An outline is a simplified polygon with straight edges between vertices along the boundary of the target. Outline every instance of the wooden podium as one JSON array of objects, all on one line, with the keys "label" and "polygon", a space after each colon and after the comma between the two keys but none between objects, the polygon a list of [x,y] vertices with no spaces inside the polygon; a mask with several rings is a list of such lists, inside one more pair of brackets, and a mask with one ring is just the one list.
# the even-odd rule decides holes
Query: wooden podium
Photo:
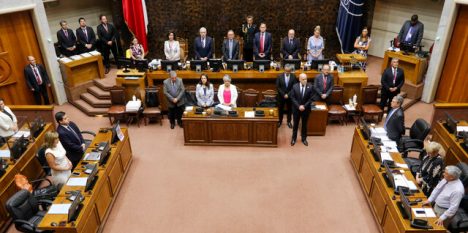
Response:
[{"label": "wooden podium", "polygon": [[355,70],[357,71],[352,71],[340,73],[338,73],[338,85],[344,87],[343,99],[341,100],[345,103],[356,94],[358,98],[358,101],[361,97],[361,91],[363,87],[367,86],[368,79],[368,75],[364,71],[360,70]]},{"label": "wooden podium", "polygon": [[146,73],[144,72],[140,72],[134,69],[132,69],[128,71],[130,72],[125,72],[122,70],[118,70],[117,75],[116,81],[116,85],[119,86],[124,87],[125,91],[126,101],[130,100],[135,93],[139,90],[139,91],[143,91],[145,90],[146,82]]}]

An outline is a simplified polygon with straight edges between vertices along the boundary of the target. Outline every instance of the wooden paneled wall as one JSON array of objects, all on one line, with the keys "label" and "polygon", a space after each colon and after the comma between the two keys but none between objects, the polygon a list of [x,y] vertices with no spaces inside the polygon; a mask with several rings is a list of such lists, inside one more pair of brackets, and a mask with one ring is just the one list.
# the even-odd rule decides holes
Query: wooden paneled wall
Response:
[{"label": "wooden paneled wall", "polygon": [[440,102],[457,103],[464,103],[468,102],[468,93],[467,89],[468,85],[468,56],[465,55],[468,54],[468,5],[460,5],[458,15],[455,24],[450,43],[443,70],[440,79],[436,96],[436,101]]},{"label": "wooden paneled wall", "polygon": [[[233,29],[238,35],[241,31],[241,26],[247,15],[254,15],[255,23],[266,22],[268,31],[273,34],[274,54],[275,58],[279,58],[280,39],[286,36],[289,28],[296,29],[296,36],[300,38],[304,48],[305,39],[311,36],[315,26],[320,25],[322,29],[322,36],[326,39],[324,52],[327,58],[335,57],[336,53],[340,51],[340,47],[335,28],[340,0],[292,0],[288,1],[280,0],[260,0],[254,1],[232,0],[178,0],[174,1],[156,0],[146,0],[149,21],[148,30],[148,36],[150,57],[164,57],[163,46],[168,31],[175,31],[178,37],[189,38],[189,58],[193,57],[193,49],[192,44],[194,39],[198,34],[199,27],[207,27],[208,35],[215,38],[215,52],[217,57],[221,57],[221,46],[223,38],[229,29]],[[375,0],[365,0],[366,13],[363,20],[364,24],[372,17]]]},{"label": "wooden paneled wall", "polygon": [[29,55],[35,56],[37,62],[43,64],[41,55],[32,19],[29,11],[23,11],[14,13],[0,15],[0,98],[4,99],[6,104],[34,104],[34,99],[32,93],[27,86],[23,73],[24,67],[28,64],[27,57]]}]

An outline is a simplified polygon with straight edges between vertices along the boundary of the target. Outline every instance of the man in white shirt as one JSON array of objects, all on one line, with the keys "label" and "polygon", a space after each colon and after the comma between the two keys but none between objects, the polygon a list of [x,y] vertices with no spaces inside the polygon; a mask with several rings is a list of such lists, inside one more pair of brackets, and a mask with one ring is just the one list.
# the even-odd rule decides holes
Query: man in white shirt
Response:
[{"label": "man in white shirt", "polygon": [[456,213],[459,207],[460,203],[465,191],[462,183],[459,178],[461,174],[461,170],[455,166],[451,165],[446,167],[443,175],[444,179],[441,180],[431,194],[427,201],[424,202],[423,205],[430,205],[430,203],[435,202],[434,207],[434,211],[439,218],[434,224],[448,226],[452,218]]},{"label": "man in white shirt", "polygon": [[18,132],[17,119],[16,117],[9,107],[5,106],[4,101],[4,100],[0,98],[0,136],[5,137],[11,137],[17,130]]}]

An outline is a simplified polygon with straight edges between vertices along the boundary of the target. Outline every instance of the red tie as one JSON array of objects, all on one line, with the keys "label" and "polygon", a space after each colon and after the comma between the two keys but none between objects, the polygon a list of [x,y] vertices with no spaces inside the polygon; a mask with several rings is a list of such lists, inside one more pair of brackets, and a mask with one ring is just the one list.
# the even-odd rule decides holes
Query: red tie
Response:
[{"label": "red tie", "polygon": [[260,38],[260,53],[264,53],[264,33],[261,33]]},{"label": "red tie", "polygon": [[68,34],[67,30],[64,30],[64,33],[67,38],[68,38]]},{"label": "red tie", "polygon": [[35,77],[38,84],[39,85],[43,84],[42,83],[42,80],[38,73],[37,72],[36,68],[38,67],[32,67],[33,72]]},{"label": "red tie", "polygon": [[395,68],[393,74],[394,72],[393,83],[394,85],[396,81],[397,71]]},{"label": "red tie", "polygon": [[326,85],[327,82],[327,76],[323,75],[323,93],[327,93],[326,92],[327,83]]}]

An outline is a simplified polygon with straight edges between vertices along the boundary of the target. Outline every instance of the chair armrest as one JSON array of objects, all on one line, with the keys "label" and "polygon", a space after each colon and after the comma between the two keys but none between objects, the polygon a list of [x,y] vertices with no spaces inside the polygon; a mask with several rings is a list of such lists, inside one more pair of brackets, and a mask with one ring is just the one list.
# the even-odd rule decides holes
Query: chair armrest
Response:
[{"label": "chair armrest", "polygon": [[91,131],[88,131],[84,130],[86,131],[81,131],[81,134],[88,134],[94,136],[96,136],[96,133]]},{"label": "chair armrest", "polygon": [[45,204],[52,205],[53,203],[53,201],[51,200],[45,199],[41,199],[37,201],[39,204]]},{"label": "chair armrest", "polygon": [[408,143],[412,142],[417,143],[421,145],[424,145],[424,141],[423,140],[415,139],[407,139],[403,141],[405,142],[403,143]]},{"label": "chair armrest", "polygon": [[50,184],[48,185],[52,185],[52,182],[47,178],[42,178],[40,179],[35,180],[29,182],[33,183],[32,184],[44,181],[46,181]]},{"label": "chair armrest", "polygon": [[406,152],[418,152],[422,153],[423,151],[423,149],[413,148],[409,148],[404,151]]},{"label": "chair armrest", "polygon": [[26,226],[22,226],[22,229],[23,227],[28,229],[32,231],[35,231],[36,227],[37,226],[35,226],[31,223],[25,220],[20,219],[16,219],[15,221],[14,219],[15,226],[18,223],[23,225],[27,225]]}]

